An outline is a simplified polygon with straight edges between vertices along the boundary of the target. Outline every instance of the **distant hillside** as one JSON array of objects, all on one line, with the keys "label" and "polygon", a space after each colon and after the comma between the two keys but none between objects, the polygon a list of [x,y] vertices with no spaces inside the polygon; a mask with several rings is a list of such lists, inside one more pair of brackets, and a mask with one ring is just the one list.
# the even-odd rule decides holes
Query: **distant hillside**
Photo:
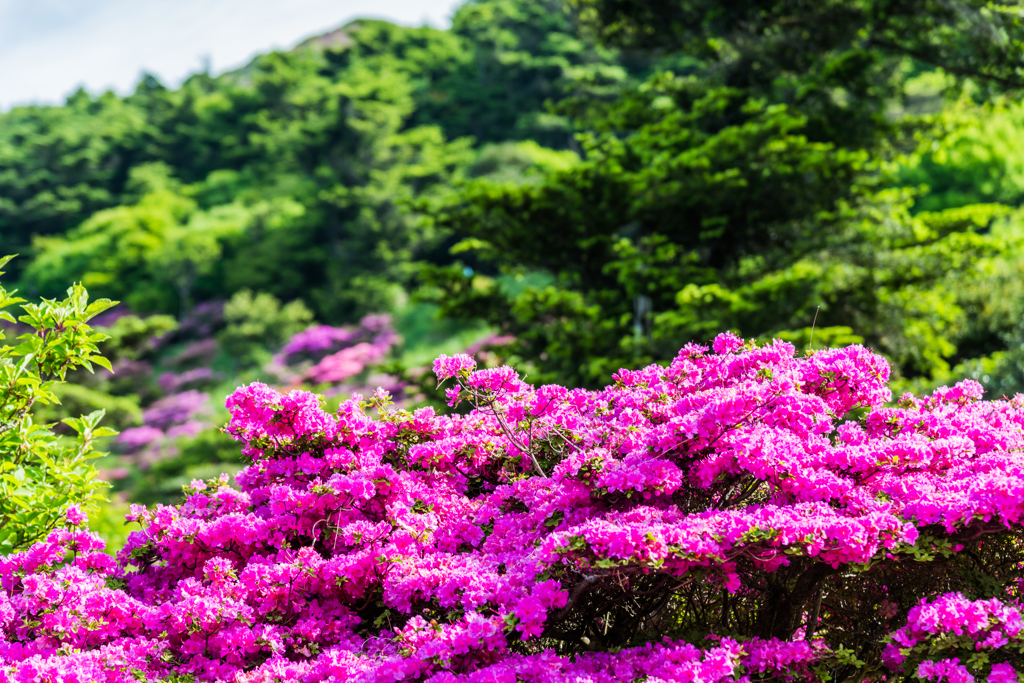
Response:
[{"label": "distant hillside", "polygon": [[[621,87],[637,69],[579,35],[560,4],[541,0],[488,0],[466,4],[456,13],[451,30],[400,27],[379,20],[360,20],[304,41],[291,50],[261,55],[241,69],[218,76],[198,72],[173,91],[147,75],[130,96],[74,94],[64,106],[19,107],[0,116],[0,253],[21,253],[12,273],[30,292],[53,295],[73,280],[83,280],[96,294],[125,300],[136,310],[178,313],[203,300],[224,298],[241,289],[265,290],[284,300],[303,298],[321,319],[342,322],[404,302],[414,261],[444,263],[449,258],[444,234],[434,231],[418,206],[470,173],[517,174],[549,157],[531,150],[568,148],[573,142],[571,120],[551,107],[589,88]],[[533,147],[494,149],[476,166],[483,145],[530,140]]]},{"label": "distant hillside", "polygon": [[359,22],[357,21],[338,28],[332,31],[305,39],[295,46],[295,50],[307,48],[339,50],[350,47],[354,44],[354,40],[350,34],[354,30],[358,30]]}]

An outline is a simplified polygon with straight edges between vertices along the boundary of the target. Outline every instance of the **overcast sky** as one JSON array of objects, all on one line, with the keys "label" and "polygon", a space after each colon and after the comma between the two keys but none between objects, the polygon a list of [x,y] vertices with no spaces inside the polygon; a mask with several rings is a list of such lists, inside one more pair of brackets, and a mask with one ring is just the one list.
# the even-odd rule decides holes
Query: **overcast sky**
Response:
[{"label": "overcast sky", "polygon": [[32,103],[60,103],[81,84],[92,94],[111,88],[124,95],[132,90],[143,70],[157,75],[165,84],[174,86],[208,61],[214,74],[242,65],[258,52],[290,47],[306,37],[322,33],[360,16],[382,18],[406,25],[448,26],[450,17],[459,0],[191,0],[0,0],[0,110],[5,111],[14,105]]}]

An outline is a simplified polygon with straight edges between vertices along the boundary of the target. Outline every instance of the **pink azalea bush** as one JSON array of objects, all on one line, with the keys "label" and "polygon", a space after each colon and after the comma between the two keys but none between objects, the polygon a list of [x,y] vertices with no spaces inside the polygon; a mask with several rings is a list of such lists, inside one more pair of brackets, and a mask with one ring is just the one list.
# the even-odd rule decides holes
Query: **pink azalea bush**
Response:
[{"label": "pink azalea bush", "polygon": [[[342,383],[351,380],[384,361],[400,338],[392,326],[390,316],[383,314],[366,315],[356,326],[338,327],[315,325],[292,336],[266,369],[285,383],[294,387],[303,382],[314,385]],[[385,383],[398,386],[394,378],[381,376]],[[342,387],[335,387],[328,390],[328,394],[337,394]],[[348,392],[357,387],[347,385]]]},{"label": "pink azalea bush", "polygon": [[123,430],[115,441],[121,452],[130,457],[140,466],[148,466],[162,457],[162,451],[173,450],[168,444],[181,437],[193,437],[200,432],[213,426],[209,421],[210,405],[210,397],[208,393],[192,389],[160,398],[152,403],[143,413],[143,425]]},{"label": "pink azalea bush", "polygon": [[891,667],[911,671],[919,678],[931,681],[945,680],[949,683],[975,683],[977,669],[990,667],[987,679],[990,683],[1011,683],[1020,679],[1012,662],[1020,666],[1020,656],[1024,649],[1024,621],[1020,607],[1016,602],[996,599],[971,600],[958,592],[944,595],[933,601],[924,600],[910,610],[906,625],[893,634],[883,656]]},{"label": "pink azalea bush", "polygon": [[1019,588],[1024,552],[1018,539],[1024,508],[1024,398],[985,402],[973,381],[887,406],[889,366],[860,345],[799,357],[787,342],[759,347],[722,334],[710,348],[688,344],[670,366],[619,371],[601,391],[529,385],[511,368],[479,369],[469,356],[439,357],[434,370],[447,385],[452,412],[395,410],[384,391],[327,413],[319,396],[299,390],[284,394],[255,383],[229,396],[230,431],[251,463],[236,480],[194,481],[180,506],[133,507],[130,518],[141,525],[114,561],[71,511],[67,526],[23,552],[0,559],[0,681],[128,681],[190,676],[199,681],[427,681],[431,683],[676,682],[920,679],[953,683],[1016,681],[1023,644]]},{"label": "pink azalea bush", "polygon": [[339,382],[362,372],[366,367],[380,362],[385,356],[389,349],[366,342],[361,342],[327,356],[309,370],[306,376],[309,381],[319,384]]}]

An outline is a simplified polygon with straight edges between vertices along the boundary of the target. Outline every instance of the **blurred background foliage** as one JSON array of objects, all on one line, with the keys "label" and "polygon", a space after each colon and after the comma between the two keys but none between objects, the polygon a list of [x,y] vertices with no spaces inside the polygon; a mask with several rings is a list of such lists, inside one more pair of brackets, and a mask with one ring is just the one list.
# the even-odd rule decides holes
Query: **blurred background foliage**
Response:
[{"label": "blurred background foliage", "polygon": [[597,387],[617,369],[670,360],[681,345],[730,328],[747,337],[788,339],[801,349],[865,342],[893,361],[896,390],[922,391],[969,376],[983,383],[992,397],[1024,391],[1024,224],[1024,109],[1020,97],[1023,33],[1019,17],[977,0],[908,3],[856,0],[737,2],[714,0],[474,0],[460,7],[448,31],[361,20],[221,75],[198,72],[174,90],[145,75],[131,95],[76,93],[62,106],[18,107],[0,115],[0,254],[20,252],[7,279],[31,297],[54,297],[74,281],[122,304],[95,323],[112,338],[104,346],[116,372],[74,378],[39,416],[50,422],[104,408],[108,424],[123,430],[102,467],[118,496],[103,527],[112,538],[125,501],[166,501],[190,481],[243,465],[221,431],[223,396],[244,380],[317,389],[334,401],[384,385],[409,404],[439,401],[427,365],[436,354],[469,350],[486,364],[513,363],[533,379]]}]

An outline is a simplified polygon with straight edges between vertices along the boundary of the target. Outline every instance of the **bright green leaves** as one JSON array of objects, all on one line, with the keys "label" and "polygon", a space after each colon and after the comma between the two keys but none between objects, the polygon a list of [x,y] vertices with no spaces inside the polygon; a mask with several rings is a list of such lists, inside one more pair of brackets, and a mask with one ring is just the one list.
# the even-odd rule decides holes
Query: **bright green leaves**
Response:
[{"label": "bright green leaves", "polygon": [[0,357],[24,358],[17,375],[21,383],[33,383],[35,379],[31,373],[26,373],[26,368],[33,367],[39,380],[43,383],[64,379],[66,371],[82,365],[91,371],[93,363],[110,370],[110,363],[99,354],[97,344],[107,338],[104,334],[93,333],[86,323],[90,319],[117,303],[104,299],[89,303],[85,288],[77,284],[67,290],[68,297],[62,301],[44,299],[41,304],[23,304],[24,315],[19,317],[18,321],[33,328],[36,332],[18,336],[21,342],[18,346],[0,351]]},{"label": "bright green leaves", "polygon": [[263,356],[269,357],[270,349],[278,349],[294,334],[306,328],[313,320],[313,313],[299,299],[284,305],[271,295],[266,293],[253,294],[250,290],[240,290],[225,304],[224,315],[227,326],[219,335],[219,341],[231,357],[246,362],[265,360]]},{"label": "bright green leaves", "polygon": [[[627,134],[595,135],[586,141],[586,161],[547,174],[542,182],[524,185],[484,179],[470,183],[439,219],[463,238],[457,245],[458,257],[491,263],[509,274],[548,273],[545,283],[511,292],[459,267],[429,272],[434,294],[450,314],[479,315],[517,337],[517,353],[536,362],[545,379],[597,384],[609,371],[672,358],[682,342],[707,340],[723,329],[733,329],[749,337],[783,336],[808,345],[812,323],[822,330],[818,343],[866,341],[887,354],[909,375],[926,375],[944,370],[956,348],[949,340],[963,317],[948,274],[969,276],[980,260],[1001,249],[1002,241],[984,232],[1003,209],[987,206],[911,216],[909,193],[877,188],[881,168],[863,152],[809,139],[807,118],[788,106],[772,105],[730,89],[711,89],[693,101],[693,80],[659,73],[643,88],[615,103],[595,126],[632,125]],[[649,104],[662,96],[676,104],[653,111]]]},{"label": "bright green leaves", "polygon": [[[151,132],[143,113],[111,92],[92,99],[80,89],[63,107],[17,107],[0,116],[0,195],[0,253],[13,253],[27,248],[33,235],[49,235],[61,233],[80,223],[94,212],[114,205],[130,164],[137,160],[147,134]],[[28,262],[15,263],[15,281],[19,280],[19,272]]]},{"label": "bright green leaves", "polygon": [[144,310],[159,308],[187,312],[196,280],[209,274],[222,254],[223,242],[242,233],[256,218],[243,207],[230,205],[205,212],[187,195],[196,191],[183,187],[169,176],[170,170],[163,164],[145,164],[132,170],[128,182],[140,193],[136,201],[96,213],[81,225],[58,237],[44,237],[36,240],[37,257],[27,270],[28,280],[44,291],[53,291],[69,280],[80,280],[95,291],[125,297],[133,308]]},{"label": "bright green leaves", "polygon": [[[87,321],[115,304],[105,299],[90,302],[86,290],[80,285],[73,285],[63,300],[43,300],[39,304],[24,303],[18,321],[33,330],[19,336],[16,345],[0,346],[0,554],[7,554],[43,537],[52,529],[63,524],[65,511],[74,504],[92,510],[101,499],[104,484],[95,480],[96,473],[89,460],[104,454],[95,451],[96,440],[116,434],[114,430],[98,425],[105,412],[97,411],[83,417],[66,419],[60,435],[49,426],[34,422],[34,410],[41,405],[60,403],[53,390],[70,370],[83,366],[92,371],[94,364],[110,370],[110,363],[98,353],[97,344],[107,337],[91,330]],[[8,307],[24,301],[12,297],[0,286],[0,306]]]}]

